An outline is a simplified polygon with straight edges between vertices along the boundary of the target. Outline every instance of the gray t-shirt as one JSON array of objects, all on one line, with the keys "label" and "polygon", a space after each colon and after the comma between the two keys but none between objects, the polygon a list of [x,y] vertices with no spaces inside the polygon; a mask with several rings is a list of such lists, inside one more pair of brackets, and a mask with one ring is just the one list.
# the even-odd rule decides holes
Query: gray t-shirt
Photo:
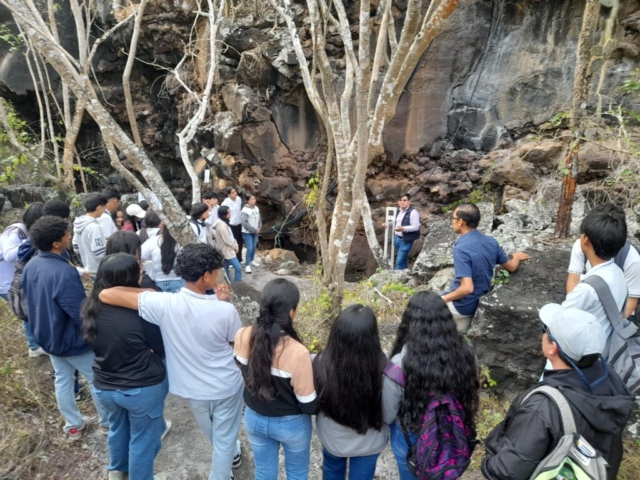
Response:
[{"label": "gray t-shirt", "polygon": [[174,394],[188,399],[199,400],[220,400],[235,395],[243,385],[242,375],[233,358],[233,350],[229,343],[234,341],[236,332],[242,327],[238,313],[232,304],[217,300],[216,295],[201,295],[183,287],[178,293],[144,292],[139,295],[138,304],[139,314],[144,320],[160,326],[165,348],[170,391]]}]

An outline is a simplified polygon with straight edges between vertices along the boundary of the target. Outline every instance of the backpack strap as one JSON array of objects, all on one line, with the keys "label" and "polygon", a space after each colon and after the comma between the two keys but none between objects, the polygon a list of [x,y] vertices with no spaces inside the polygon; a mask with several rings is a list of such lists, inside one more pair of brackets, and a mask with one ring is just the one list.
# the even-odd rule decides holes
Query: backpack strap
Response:
[{"label": "backpack strap", "polygon": [[620,269],[624,271],[624,265],[628,256],[631,245],[629,241],[627,241],[622,248],[614,258],[614,262]]},{"label": "backpack strap", "polygon": [[401,367],[394,363],[390,361],[385,368],[384,374],[394,382],[401,386],[403,389],[405,386],[405,376],[403,371]]},{"label": "backpack strap", "polygon": [[[610,289],[606,282],[599,275],[590,275],[581,281],[593,287],[597,294],[607,316],[614,330],[619,331],[620,334],[624,335],[629,334],[624,338],[628,338],[636,332],[637,328],[634,324],[630,323],[626,326],[623,326],[622,321],[622,316],[618,309]],[[624,332],[627,328],[635,331]]]},{"label": "backpack strap", "polygon": [[533,390],[522,400],[522,404],[526,402],[533,394],[540,393],[545,395],[554,401],[558,408],[562,419],[563,429],[565,435],[576,433],[576,426],[572,410],[564,395],[556,388],[547,385],[543,385]]},{"label": "backpack strap", "polygon": [[199,222],[196,220],[190,219],[189,222],[195,225],[196,225],[197,229],[197,234],[199,237],[201,229]]}]

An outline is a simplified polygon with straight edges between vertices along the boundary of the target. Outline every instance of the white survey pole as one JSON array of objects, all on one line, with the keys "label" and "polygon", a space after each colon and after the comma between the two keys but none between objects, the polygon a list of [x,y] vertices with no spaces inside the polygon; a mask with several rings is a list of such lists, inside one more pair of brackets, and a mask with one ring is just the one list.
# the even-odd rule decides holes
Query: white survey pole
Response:
[{"label": "white survey pole", "polygon": [[383,255],[385,259],[388,258],[388,252],[390,249],[390,264],[394,265],[393,264],[394,258],[394,249],[395,221],[397,213],[397,207],[386,207],[385,223],[387,227],[385,230]]}]

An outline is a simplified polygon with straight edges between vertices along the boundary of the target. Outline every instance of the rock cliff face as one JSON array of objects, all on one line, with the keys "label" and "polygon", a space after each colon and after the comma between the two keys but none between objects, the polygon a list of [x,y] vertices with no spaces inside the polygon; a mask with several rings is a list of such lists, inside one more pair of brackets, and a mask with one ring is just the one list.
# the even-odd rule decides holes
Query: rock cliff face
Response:
[{"label": "rock cliff face", "polygon": [[[545,176],[553,172],[569,141],[529,141],[527,146],[517,149],[529,129],[568,109],[571,97],[576,44],[585,0],[548,1],[530,0],[463,0],[441,33],[431,44],[405,91],[395,117],[385,130],[386,155],[370,168],[367,185],[375,216],[382,216],[385,206],[394,202],[401,193],[421,185],[412,203],[420,210],[426,234],[428,220],[446,206],[489,184],[499,204],[512,198],[528,200]],[[239,10],[221,26],[220,80],[205,126],[190,145],[193,162],[202,161],[213,171],[212,186],[216,190],[228,185],[239,185],[244,192],[258,193],[265,220],[274,223],[299,210],[308,179],[314,175],[325,153],[322,131],[301,82],[288,34],[266,2],[260,4],[258,13]],[[183,54],[182,47],[192,31],[194,3],[150,0],[144,16],[136,65],[131,79],[139,127],[145,147],[180,200],[187,197],[189,181],[177,153],[176,131],[183,127],[194,108],[173,77],[159,67],[174,68]],[[603,83],[602,94],[614,99],[640,53],[640,0],[630,0],[619,8],[614,39],[601,39],[612,59]],[[114,38],[101,46],[94,65],[110,110],[122,124],[127,125],[120,75],[124,66],[130,29],[122,28]],[[33,92],[23,54],[0,47],[0,95],[12,99],[20,111],[35,121]],[[96,127],[87,117],[79,141],[84,164],[107,175],[109,182],[126,191],[130,187],[111,169]],[[611,167],[611,152],[591,147],[580,154],[588,157],[581,181],[599,178]],[[354,243],[351,268],[370,271],[374,264],[362,235]],[[58,14],[65,46],[73,53],[76,47],[66,0]],[[192,81],[202,81],[209,53],[201,50],[192,66]],[[328,37],[327,53],[340,66],[340,39],[336,32]],[[396,1],[393,10],[398,26],[403,22],[406,0]],[[300,25],[308,21],[303,2],[293,3]],[[293,242],[312,243],[307,230],[292,232]],[[450,139],[458,150],[440,160],[445,143]],[[0,25],[11,28],[11,16],[0,6]],[[356,15],[358,2],[347,1],[348,15]],[[300,35],[304,46],[309,45],[308,31],[303,27]],[[611,13],[611,8],[602,7],[603,22]],[[99,21],[113,23],[113,18],[105,15]],[[196,31],[204,32],[203,24],[197,24]],[[90,179],[96,188],[101,180]],[[599,75],[594,75],[594,92]]]}]

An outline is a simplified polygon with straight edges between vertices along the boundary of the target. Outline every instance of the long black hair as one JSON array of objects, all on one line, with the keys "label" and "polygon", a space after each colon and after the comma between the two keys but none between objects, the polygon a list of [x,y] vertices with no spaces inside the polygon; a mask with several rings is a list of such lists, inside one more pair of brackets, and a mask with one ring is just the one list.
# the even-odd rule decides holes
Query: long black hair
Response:
[{"label": "long black hair", "polygon": [[349,307],[342,311],[333,324],[326,348],[315,362],[314,377],[320,411],[338,423],[353,429],[359,434],[365,434],[370,427],[379,431],[382,426],[382,375],[385,364],[385,357],[380,344],[376,317],[371,308],[358,304]]},{"label": "long black hair", "polygon": [[137,259],[132,255],[125,253],[115,253],[117,254],[107,255],[101,261],[96,276],[94,286],[91,292],[84,302],[81,309],[81,315],[83,319],[83,330],[85,339],[90,343],[94,342],[98,334],[96,320],[102,305],[99,296],[100,292],[104,289],[120,286],[131,287],[139,287],[140,275],[140,266]]},{"label": "long black hair", "polygon": [[420,430],[422,418],[432,394],[437,398],[445,394],[451,394],[460,402],[464,410],[466,424],[475,428],[475,417],[479,403],[479,384],[478,371],[474,354],[458,331],[452,315],[443,299],[432,291],[421,291],[412,296],[405,312],[402,323],[409,320],[409,330],[405,334],[404,339],[400,339],[400,328],[394,349],[405,347],[402,363],[406,381],[403,399],[400,405],[399,417],[404,428],[416,432]]},{"label": "long black hair", "polygon": [[160,247],[161,253],[161,266],[162,272],[168,276],[173,269],[177,252],[177,241],[172,236],[167,226],[163,224],[159,235],[161,235],[161,243]]},{"label": "long black hair", "polygon": [[228,216],[230,210],[228,206],[220,206],[218,209],[218,215],[219,219],[226,223],[228,226],[230,223],[230,219],[226,217]]},{"label": "long black hair", "polygon": [[245,384],[248,391],[259,398],[266,400],[271,400],[275,397],[276,389],[271,373],[271,368],[276,347],[283,336],[288,336],[301,343],[301,340],[294,328],[290,312],[296,310],[299,302],[300,294],[296,285],[285,279],[279,278],[269,282],[263,289],[260,302],[260,315],[253,326],[250,341],[250,351],[247,375],[245,379]]},{"label": "long black hair", "polygon": [[159,216],[152,210],[147,210],[146,214],[144,219],[145,225],[139,232],[139,236],[142,244],[149,238],[147,230],[150,228],[157,228],[161,225],[161,220]]},{"label": "long black hair", "polygon": [[118,231],[111,235],[107,241],[106,252],[107,256],[112,254],[121,253],[126,253],[135,256],[139,261],[141,254],[141,241],[138,235],[130,231]]}]

